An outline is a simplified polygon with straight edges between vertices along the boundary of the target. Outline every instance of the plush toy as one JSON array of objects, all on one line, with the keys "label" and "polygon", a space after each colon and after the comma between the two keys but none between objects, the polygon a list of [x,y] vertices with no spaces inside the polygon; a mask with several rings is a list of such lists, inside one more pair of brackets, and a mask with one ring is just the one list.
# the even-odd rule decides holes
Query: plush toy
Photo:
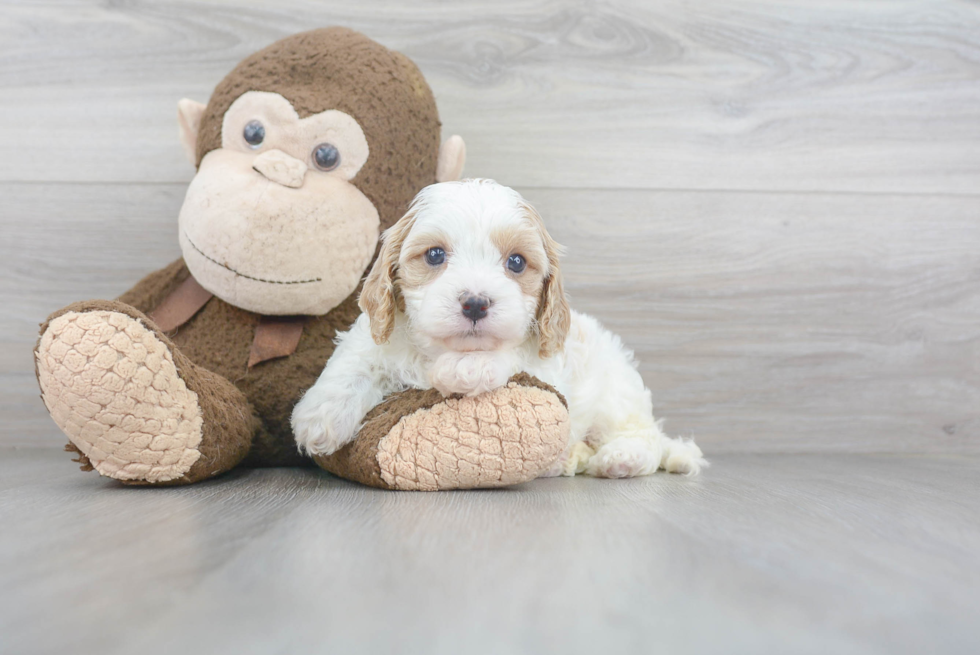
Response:
[{"label": "plush toy", "polygon": [[[181,141],[197,168],[177,221],[183,258],[150,275],[114,301],[80,301],[53,313],[42,326],[34,358],[43,401],[84,468],[129,484],[170,485],[201,481],[243,464],[261,466],[299,465],[311,461],[298,454],[288,422],[293,405],[317,378],[334,349],[333,338],[356,320],[359,285],[377,253],[380,232],[393,224],[424,185],[459,178],[465,154],[462,140],[454,135],[440,147],[440,124],[432,92],[416,66],[406,57],[345,28],[327,28],[290,36],[245,59],[219,84],[207,105],[183,99],[178,108]],[[568,417],[564,400],[552,387],[521,374],[504,387],[475,398],[444,398],[434,391],[411,390],[389,397],[369,414],[355,443],[316,463],[339,476],[383,488],[426,490],[502,486],[535,478],[557,461],[567,441]]]}]

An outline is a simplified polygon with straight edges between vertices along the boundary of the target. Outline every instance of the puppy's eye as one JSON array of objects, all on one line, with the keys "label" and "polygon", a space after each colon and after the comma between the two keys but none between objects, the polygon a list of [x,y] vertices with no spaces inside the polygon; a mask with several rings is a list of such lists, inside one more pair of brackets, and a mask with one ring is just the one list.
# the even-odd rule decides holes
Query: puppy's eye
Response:
[{"label": "puppy's eye", "polygon": [[313,159],[317,168],[323,171],[331,171],[338,167],[340,163],[340,154],[338,150],[334,145],[327,143],[317,145],[313,152]]},{"label": "puppy's eye", "polygon": [[429,249],[425,254],[425,259],[428,264],[434,266],[438,266],[445,262],[446,254],[443,248],[435,247]]},{"label": "puppy's eye", "polygon": [[256,148],[262,144],[265,136],[265,129],[261,122],[257,120],[252,120],[246,124],[243,130],[243,137],[247,144],[252,148]]},{"label": "puppy's eye", "polygon": [[516,274],[522,273],[525,269],[527,264],[525,259],[520,254],[512,254],[508,259],[507,264],[507,268],[511,271]]}]

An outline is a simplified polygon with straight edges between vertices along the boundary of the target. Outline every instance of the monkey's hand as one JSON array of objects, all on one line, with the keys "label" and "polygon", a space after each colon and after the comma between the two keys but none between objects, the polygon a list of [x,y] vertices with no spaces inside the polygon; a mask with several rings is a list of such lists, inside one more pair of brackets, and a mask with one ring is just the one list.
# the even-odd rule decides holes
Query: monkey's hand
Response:
[{"label": "monkey's hand", "polygon": [[506,384],[510,376],[516,372],[515,362],[505,353],[489,351],[473,351],[469,352],[448,352],[441,355],[436,359],[429,371],[431,385],[445,396],[456,394],[474,396],[498,388]]},{"label": "monkey's hand", "polygon": [[314,460],[323,468],[344,478],[384,489],[417,490],[460,489],[501,487],[531,480],[549,470],[565,449],[569,432],[569,419],[564,399],[551,387],[523,373],[514,376],[503,386],[478,396],[445,398],[437,389],[410,389],[394,393],[368,412],[355,440],[329,456],[314,455]]}]

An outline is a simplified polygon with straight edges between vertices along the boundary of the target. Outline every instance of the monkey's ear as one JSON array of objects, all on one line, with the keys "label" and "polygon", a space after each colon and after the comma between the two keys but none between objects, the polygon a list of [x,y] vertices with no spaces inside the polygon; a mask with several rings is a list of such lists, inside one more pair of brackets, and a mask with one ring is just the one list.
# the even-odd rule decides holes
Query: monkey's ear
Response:
[{"label": "monkey's ear", "polygon": [[459,180],[462,173],[465,162],[466,152],[465,144],[462,138],[458,135],[453,135],[446,140],[441,146],[438,159],[436,177],[437,182],[443,182]]},{"label": "monkey's ear", "polygon": [[197,164],[196,153],[196,143],[202,117],[207,105],[184,97],[178,103],[178,120],[180,140],[188,158],[193,165]]}]

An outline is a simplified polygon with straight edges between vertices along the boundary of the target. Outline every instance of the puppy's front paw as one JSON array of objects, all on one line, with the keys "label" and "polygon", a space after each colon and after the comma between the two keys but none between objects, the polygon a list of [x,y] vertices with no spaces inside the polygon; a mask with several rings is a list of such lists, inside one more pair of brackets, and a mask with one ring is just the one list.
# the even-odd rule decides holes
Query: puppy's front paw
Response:
[{"label": "puppy's front paw", "polygon": [[472,396],[504,386],[513,372],[507,359],[499,353],[478,351],[460,353],[454,352],[445,353],[436,359],[430,371],[430,379],[432,386],[446,396],[457,393]]},{"label": "puppy's front paw", "polygon": [[293,411],[291,423],[295,439],[300,451],[313,455],[329,455],[335,452],[352,440],[357,427],[346,426],[340,415],[328,404],[320,404],[303,398]]},{"label": "puppy's front paw", "polygon": [[300,450],[312,455],[329,455],[336,451],[344,444],[322,426],[312,421],[307,423],[303,422],[294,423],[293,429],[297,444]]}]

